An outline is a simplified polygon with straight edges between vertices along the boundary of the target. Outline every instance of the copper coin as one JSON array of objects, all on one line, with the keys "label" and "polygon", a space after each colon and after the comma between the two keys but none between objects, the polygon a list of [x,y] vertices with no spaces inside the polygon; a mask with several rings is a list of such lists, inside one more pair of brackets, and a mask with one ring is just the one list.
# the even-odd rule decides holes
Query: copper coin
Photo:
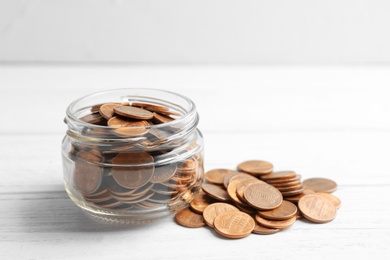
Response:
[{"label": "copper coin", "polygon": [[298,184],[298,185],[287,187],[276,187],[279,191],[283,193],[284,192],[299,190],[303,190],[303,186],[302,184]]},{"label": "copper coin", "polygon": [[260,178],[265,181],[272,180],[289,179],[296,177],[297,174],[293,171],[281,171],[277,172],[273,172],[270,174],[265,175]]},{"label": "copper coin", "polygon": [[145,120],[152,119],[153,117],[153,113],[149,111],[144,109],[131,106],[117,106],[115,107],[114,108],[114,112],[119,115],[130,118],[135,119]]},{"label": "copper coin", "polygon": [[246,188],[244,192],[244,196],[247,202],[253,207],[260,210],[270,210],[279,207],[283,201],[283,197],[281,193],[277,189],[270,185],[266,183],[257,183],[250,185]]},{"label": "copper coin", "polygon": [[255,223],[255,227],[252,232],[252,233],[257,234],[265,235],[274,234],[280,231],[281,231],[281,229],[273,228],[269,228],[261,225],[256,222]]},{"label": "copper coin", "polygon": [[118,206],[122,204],[123,203],[114,199],[110,199],[112,200],[102,202],[100,203],[96,203],[96,202],[94,203],[95,205],[100,207],[103,208],[113,208]]},{"label": "copper coin", "polygon": [[290,227],[296,221],[296,217],[294,216],[288,219],[284,220],[269,220],[262,218],[258,213],[255,218],[257,222],[261,225],[269,228],[284,229]]},{"label": "copper coin", "polygon": [[303,192],[304,188],[303,187],[300,189],[289,191],[283,191],[280,193],[284,196],[283,197],[295,196],[301,194]]},{"label": "copper coin", "polygon": [[300,181],[301,177],[302,176],[297,174],[295,177],[282,179],[267,180],[267,184],[268,183],[273,185],[274,184],[281,184],[290,182],[295,181]]},{"label": "copper coin", "polygon": [[104,118],[108,120],[112,117],[113,117],[114,113],[114,109],[117,105],[118,107],[118,103],[108,103],[100,106],[99,111],[99,112]]},{"label": "copper coin", "polygon": [[217,202],[219,203],[214,203],[206,207],[203,212],[203,216],[206,224],[211,227],[214,227],[214,221],[216,217],[220,214],[224,212],[239,212],[239,210],[235,207],[229,204],[225,203],[221,203]]},{"label": "copper coin", "polygon": [[254,183],[264,183],[264,182],[257,179],[255,180],[249,179],[245,180],[245,179],[243,180],[239,180],[241,181],[237,184],[236,193],[236,194],[239,200],[242,200],[240,201],[245,202],[246,200],[244,194],[244,192],[248,186]]},{"label": "copper coin", "polygon": [[230,197],[236,204],[245,206],[244,205],[241,200],[237,197],[237,185],[242,181],[240,180],[235,180],[230,183],[227,189],[227,192]]},{"label": "copper coin", "polygon": [[242,238],[248,236],[253,230],[255,226],[255,222],[253,218],[247,214],[242,212],[225,212],[220,214],[215,218],[214,223],[214,227],[217,233],[225,237],[230,238]]},{"label": "copper coin", "polygon": [[334,219],[336,215],[336,208],[332,202],[320,195],[315,193],[313,194],[306,195],[299,200],[298,205],[301,212],[304,217],[313,222],[318,223],[323,223],[328,222]]},{"label": "copper coin", "polygon": [[111,131],[115,134],[122,137],[133,137],[140,136],[145,134],[150,130],[146,127],[149,126],[149,125],[147,121],[131,121],[115,116],[114,115],[107,123],[107,125],[116,129]]},{"label": "copper coin", "polygon": [[244,173],[241,173],[233,176],[229,179],[229,183],[228,184],[233,181],[236,180],[249,180],[258,181],[260,180],[255,177],[255,176]]},{"label": "copper coin", "polygon": [[233,172],[228,174],[224,177],[224,181],[223,184],[225,188],[227,188],[230,182],[230,180],[233,176],[242,174],[242,173],[235,171]]},{"label": "copper coin", "polygon": [[174,120],[174,118],[167,116],[163,115],[153,112],[153,121],[156,123],[160,123],[160,124],[164,123],[168,123]]},{"label": "copper coin", "polygon": [[140,187],[144,185],[149,182],[153,175],[154,171],[154,166],[151,164],[155,161],[152,156],[145,152],[141,152],[137,153],[121,153],[116,156],[111,160],[113,164],[135,165],[133,166],[112,166],[112,175],[115,181],[120,185],[125,188],[135,188]]},{"label": "copper coin", "polygon": [[176,222],[181,225],[185,227],[193,228],[197,228],[205,226],[204,220],[202,215],[194,212],[192,211],[188,208],[185,208],[176,213],[175,218]]},{"label": "copper coin", "polygon": [[177,165],[173,163],[172,164],[157,166],[155,168],[154,174],[151,180],[149,180],[153,183],[160,183],[165,182],[171,179],[175,174],[177,169]]},{"label": "copper coin", "polygon": [[295,180],[297,181],[290,181],[282,183],[272,184],[268,182],[267,183],[277,188],[282,188],[294,186],[301,184],[302,184],[300,180]]},{"label": "copper coin", "polygon": [[105,125],[107,124],[107,120],[99,114],[97,113],[98,114],[94,113],[96,114],[89,114],[82,117],[79,119],[87,123],[98,125]]},{"label": "copper coin", "polygon": [[209,195],[209,196],[218,200],[219,201],[224,201],[222,202],[229,201],[230,201],[230,197],[226,191],[220,186],[215,185],[205,183],[207,184],[203,184],[202,187],[203,191]]},{"label": "copper coin", "polygon": [[316,192],[321,192],[330,193],[334,192],[337,188],[337,184],[333,181],[325,178],[311,178],[304,181],[303,182],[303,186],[304,184],[305,188],[310,189]]},{"label": "copper coin", "polygon": [[314,191],[307,189],[303,189],[302,193],[292,196],[285,197],[284,199],[288,201],[297,203],[302,197],[306,195],[315,193]]},{"label": "copper coin", "polygon": [[337,210],[338,209],[339,209],[341,205],[341,202],[339,198],[334,195],[327,193],[317,192],[316,194],[321,196],[327,199],[333,203]]},{"label": "copper coin", "polygon": [[206,207],[218,201],[210,197],[206,194],[202,193],[203,194],[199,194],[191,201],[190,206],[192,210],[198,213],[202,214]]},{"label": "copper coin", "polygon": [[205,178],[208,182],[216,184],[222,184],[224,183],[224,179],[227,175],[235,172],[234,170],[226,169],[212,169],[214,170],[207,171],[205,174]]},{"label": "copper coin", "polygon": [[252,174],[257,175],[262,175],[271,173],[273,169],[273,165],[270,163],[265,161],[257,160],[250,160],[240,163],[237,167],[239,171],[241,171]]},{"label": "copper coin", "polygon": [[102,159],[94,154],[83,150],[80,150],[76,155],[75,167],[74,174],[74,183],[78,191],[84,194],[91,194],[97,191],[101,184],[103,176],[102,177],[103,169],[98,163],[102,162]]},{"label": "copper coin", "polygon": [[258,214],[262,217],[269,220],[285,220],[290,218],[296,215],[297,211],[297,207],[292,203],[288,201],[283,200],[282,204],[279,207],[272,210],[266,211],[259,211]]},{"label": "copper coin", "polygon": [[156,112],[163,115],[168,116],[180,116],[181,114],[177,112],[169,110],[169,111],[156,110],[151,108],[150,108],[147,110],[154,112]]},{"label": "copper coin", "polygon": [[131,102],[131,106],[144,108],[147,109],[153,109],[159,111],[168,111],[169,109],[168,107],[160,105],[147,103],[137,102]]}]

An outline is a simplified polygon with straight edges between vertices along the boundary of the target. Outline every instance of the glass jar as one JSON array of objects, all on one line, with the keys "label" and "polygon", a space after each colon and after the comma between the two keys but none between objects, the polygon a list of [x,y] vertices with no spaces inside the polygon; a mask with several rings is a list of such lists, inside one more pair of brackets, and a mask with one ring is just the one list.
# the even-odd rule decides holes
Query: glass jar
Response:
[{"label": "glass jar", "polygon": [[[81,98],[71,103],[67,109],[65,119],[68,129],[62,143],[62,157],[65,188],[69,196],[75,204],[99,219],[113,222],[130,223],[148,222],[168,215],[186,206],[199,191],[204,178],[203,155],[203,137],[197,126],[199,119],[195,104],[187,97],[171,92],[152,89],[119,89],[95,93]],[[128,105],[134,102],[145,103],[164,106],[178,115],[172,121],[159,124],[150,124],[120,128],[122,132],[118,135],[118,128],[105,125],[93,124],[83,119],[98,112],[97,107],[101,104],[117,102],[123,105]],[[128,130],[133,134],[123,134],[123,130]]]}]

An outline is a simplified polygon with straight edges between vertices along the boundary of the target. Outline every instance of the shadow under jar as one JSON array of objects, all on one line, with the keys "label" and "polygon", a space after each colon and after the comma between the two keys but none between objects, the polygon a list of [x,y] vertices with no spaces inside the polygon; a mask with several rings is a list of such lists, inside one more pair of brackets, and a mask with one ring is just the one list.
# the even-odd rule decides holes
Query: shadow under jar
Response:
[{"label": "shadow under jar", "polygon": [[[195,104],[186,97],[172,92],[150,89],[119,89],[96,93],[83,97],[71,103],[67,109],[65,121],[68,127],[67,133],[62,142],[62,154],[65,188],[70,198],[80,207],[93,216],[103,220],[120,223],[139,223],[151,221],[168,215],[186,206],[199,191],[204,178],[203,155],[203,137],[197,126],[199,119]],[[115,113],[135,108],[136,112],[147,110],[147,115],[153,114],[153,118],[145,119],[127,118]]]}]

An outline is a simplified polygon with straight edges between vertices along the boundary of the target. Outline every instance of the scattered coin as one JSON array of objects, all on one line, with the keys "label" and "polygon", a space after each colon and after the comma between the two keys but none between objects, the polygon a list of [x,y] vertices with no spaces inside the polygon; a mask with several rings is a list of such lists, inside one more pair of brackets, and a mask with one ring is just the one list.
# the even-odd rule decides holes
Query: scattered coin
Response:
[{"label": "scattered coin", "polygon": [[226,191],[220,186],[205,183],[202,186],[203,191],[209,195],[210,196],[220,201],[227,202],[225,201],[230,201],[230,197]]},{"label": "scattered coin", "polygon": [[209,183],[218,184],[223,184],[224,182],[224,180],[227,175],[235,172],[234,170],[224,169],[214,169],[205,173],[205,178]]},{"label": "scattered coin", "polygon": [[279,207],[283,201],[283,197],[281,193],[277,189],[270,185],[265,183],[255,183],[250,185],[246,188],[244,192],[244,196],[249,205],[257,209],[262,210],[270,210]]},{"label": "scattered coin", "polygon": [[303,183],[304,187],[308,189],[312,190],[316,192],[321,192],[330,193],[334,192],[337,188],[337,184],[333,181],[325,178],[309,178],[311,179],[306,179]]},{"label": "scattered coin", "polygon": [[185,208],[181,210],[175,215],[175,219],[177,223],[185,227],[193,228],[197,228],[205,226],[204,220],[202,215],[194,212],[192,211],[188,208]]},{"label": "scattered coin", "polygon": [[213,228],[214,226],[214,221],[217,216],[223,212],[227,212],[227,211],[231,212],[231,211],[235,212],[239,212],[239,210],[235,207],[231,205],[226,203],[222,203],[218,202],[219,203],[214,203],[206,207],[203,212],[203,217],[207,225]]},{"label": "scattered coin", "polygon": [[274,234],[280,231],[281,231],[281,229],[273,228],[269,228],[261,225],[256,222],[255,223],[255,227],[252,232],[252,233],[257,234],[265,235]]},{"label": "scattered coin", "polygon": [[252,232],[255,227],[255,222],[252,217],[245,213],[237,211],[238,212],[225,212],[220,214],[215,218],[214,223],[215,230],[221,235],[225,237],[234,239],[241,238],[248,236]]},{"label": "scattered coin", "polygon": [[268,220],[262,217],[258,214],[255,218],[257,222],[261,225],[269,228],[284,229],[290,227],[296,221],[296,217],[294,216],[288,219],[284,220]]},{"label": "scattered coin", "polygon": [[282,171],[278,172],[273,172],[269,174],[262,176],[261,175],[261,179],[266,180],[264,181],[272,180],[289,179],[296,177],[297,174],[295,172],[291,171]]},{"label": "scattered coin", "polygon": [[203,193],[198,195],[191,201],[190,206],[192,209],[194,211],[198,213],[203,214],[204,211],[206,207],[212,204],[217,202],[216,200],[210,197],[206,194]]},{"label": "scattered coin", "polygon": [[257,175],[262,175],[271,173],[273,169],[273,165],[270,163],[265,161],[257,160],[250,160],[242,163],[237,166],[238,170],[241,171],[252,174]]},{"label": "scattered coin", "polygon": [[326,198],[315,193],[313,194],[305,195],[299,200],[298,205],[301,212],[304,217],[309,220],[316,223],[323,223],[328,222],[334,219],[336,215],[336,208],[333,203]]},{"label": "scattered coin", "polygon": [[283,200],[282,204],[279,207],[272,210],[266,211],[259,211],[258,214],[262,217],[269,220],[285,220],[290,218],[296,215],[297,211],[297,207],[292,203],[288,201],[284,200]]},{"label": "scattered coin", "polygon": [[320,192],[318,192],[314,194],[319,195],[327,199],[333,203],[333,205],[337,208],[335,209],[339,209],[341,205],[341,202],[339,198],[332,194]]}]

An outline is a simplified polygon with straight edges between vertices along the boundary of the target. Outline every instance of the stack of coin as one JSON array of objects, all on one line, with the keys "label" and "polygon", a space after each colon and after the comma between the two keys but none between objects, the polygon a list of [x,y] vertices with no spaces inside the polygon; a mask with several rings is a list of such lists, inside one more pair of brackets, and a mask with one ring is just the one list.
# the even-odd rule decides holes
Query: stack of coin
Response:
[{"label": "stack of coin", "polygon": [[[202,185],[202,191],[190,204],[190,208],[185,209],[186,214],[193,216],[185,221],[181,219],[183,215],[178,213],[175,218],[176,222],[187,227],[200,227],[206,225],[214,229],[219,234],[228,238],[243,238],[251,233],[258,234],[273,234],[290,227],[302,216],[315,223],[324,223],[330,221],[334,218],[341,203],[337,197],[329,193],[335,191],[337,184],[333,181],[321,178],[308,179],[302,184],[298,175],[294,171],[273,172],[273,166],[268,161],[245,161],[238,165],[238,171],[226,169],[216,169],[206,172],[205,177],[207,182]],[[197,224],[189,224],[190,219],[196,219]],[[281,183],[285,185],[280,186],[276,185]],[[289,191],[286,187],[292,187]]]},{"label": "stack of coin", "polygon": [[[88,205],[102,209],[119,210],[143,210],[167,206],[174,210],[176,204],[193,198],[189,193],[198,193],[203,179],[203,162],[201,153],[188,156],[182,156],[175,160],[166,160],[170,154],[175,154],[174,147],[180,146],[182,154],[192,149],[196,144],[170,143],[165,146],[161,145],[163,140],[175,131],[169,123],[179,118],[181,114],[167,107],[157,104],[134,102],[114,102],[91,106],[89,114],[78,118],[87,123],[84,131],[85,137],[76,136],[76,140],[82,138],[83,142],[73,142],[68,156],[74,161],[74,170],[69,183]],[[157,128],[148,126],[164,124]],[[68,135],[74,137],[69,130]],[[100,138],[98,143],[94,138]]]}]

